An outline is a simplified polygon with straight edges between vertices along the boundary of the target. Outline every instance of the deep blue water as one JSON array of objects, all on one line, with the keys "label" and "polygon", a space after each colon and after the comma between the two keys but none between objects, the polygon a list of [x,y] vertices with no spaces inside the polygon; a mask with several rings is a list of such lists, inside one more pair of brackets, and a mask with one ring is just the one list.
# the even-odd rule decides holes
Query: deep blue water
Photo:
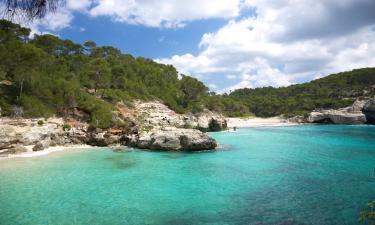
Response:
[{"label": "deep blue water", "polygon": [[23,224],[80,224],[84,225],[133,224],[279,224],[287,225],[302,224],[336,225],[357,224],[360,211],[365,209],[367,203],[375,199],[375,127],[367,126],[328,126],[269,127],[241,129],[235,132],[210,133],[223,147],[217,152],[189,153],[151,152],[136,150],[124,153],[115,153],[105,148],[54,153],[47,156],[23,159],[0,160],[0,224],[12,225]]}]

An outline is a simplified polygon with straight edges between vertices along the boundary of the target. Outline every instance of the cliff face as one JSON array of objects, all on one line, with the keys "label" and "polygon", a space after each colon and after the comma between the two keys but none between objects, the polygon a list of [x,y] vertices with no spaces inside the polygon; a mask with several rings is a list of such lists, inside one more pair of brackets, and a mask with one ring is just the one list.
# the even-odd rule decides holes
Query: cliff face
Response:
[{"label": "cliff face", "polygon": [[227,123],[225,118],[220,114],[207,110],[197,114],[178,114],[161,103],[156,101],[152,102],[139,102],[139,101],[134,104],[136,115],[137,120],[144,127],[155,128],[168,127],[187,128],[196,129],[200,130],[204,132],[217,131],[225,130],[227,127]]},{"label": "cliff face", "polygon": [[115,128],[103,130],[101,129],[89,129],[89,124],[70,120],[65,120],[61,118],[37,119],[22,119],[0,118],[0,155],[15,154],[30,151],[40,151],[51,146],[62,146],[80,144],[86,144],[94,146],[106,146],[119,145],[136,147],[145,149],[160,150],[194,151],[214,149],[217,145],[215,140],[211,138],[201,131],[218,131],[226,128],[226,119],[217,113],[206,111],[198,115],[184,114],[178,114],[159,102],[134,102],[134,107],[119,106],[118,116],[131,121],[132,125],[130,130]]},{"label": "cliff face", "polygon": [[375,101],[368,98],[367,100],[357,100],[352,104],[354,105],[336,110],[329,109],[327,110],[316,110],[310,113],[308,120],[308,122],[315,123],[323,123],[344,124],[363,124],[367,123],[370,124],[374,124],[374,120],[372,120],[375,113],[375,109],[373,112],[371,109],[372,103],[373,105]]}]

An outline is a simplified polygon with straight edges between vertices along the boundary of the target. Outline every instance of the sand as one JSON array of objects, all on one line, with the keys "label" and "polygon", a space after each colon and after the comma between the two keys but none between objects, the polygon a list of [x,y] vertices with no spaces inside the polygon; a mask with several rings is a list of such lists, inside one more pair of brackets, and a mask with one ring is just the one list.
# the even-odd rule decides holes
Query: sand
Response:
[{"label": "sand", "polygon": [[289,122],[283,118],[279,117],[261,118],[256,117],[253,117],[249,118],[226,118],[228,127],[229,128],[238,127],[236,128],[245,127],[250,127],[269,126],[287,126],[298,125],[298,123],[293,123]]},{"label": "sand", "polygon": [[64,151],[69,150],[76,149],[80,149],[93,148],[93,146],[85,145],[71,145],[67,146],[58,146],[50,147],[41,151],[32,151],[32,147],[34,146],[25,146],[29,151],[24,153],[16,154],[12,154],[4,157],[0,157],[0,161],[1,159],[18,158],[25,158],[42,156],[47,155],[54,152]]}]

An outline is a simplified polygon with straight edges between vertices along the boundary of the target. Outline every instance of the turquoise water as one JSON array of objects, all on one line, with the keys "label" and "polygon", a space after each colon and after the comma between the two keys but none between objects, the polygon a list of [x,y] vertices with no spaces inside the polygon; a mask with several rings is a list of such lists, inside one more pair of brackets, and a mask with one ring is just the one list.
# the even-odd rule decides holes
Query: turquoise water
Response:
[{"label": "turquoise water", "polygon": [[150,152],[136,150],[124,153],[114,153],[107,149],[82,150],[54,153],[47,156],[23,159],[0,160],[0,224],[12,225],[23,224],[82,224],[86,225],[125,224],[279,224],[287,225],[302,224],[359,224],[358,219],[359,212],[365,208],[367,202],[375,199],[375,175],[372,174],[375,166],[375,127],[365,126],[328,126],[317,126],[270,127],[241,129],[236,132],[223,132],[210,134],[225,146],[217,152],[187,153]]}]

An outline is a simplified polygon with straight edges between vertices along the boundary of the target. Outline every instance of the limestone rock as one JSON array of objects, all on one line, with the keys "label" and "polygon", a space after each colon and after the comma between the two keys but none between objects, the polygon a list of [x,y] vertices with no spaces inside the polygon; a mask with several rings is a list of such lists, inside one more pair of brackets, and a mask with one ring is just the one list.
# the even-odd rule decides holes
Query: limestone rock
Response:
[{"label": "limestone rock", "polygon": [[136,146],[139,148],[156,150],[177,151],[192,151],[207,150],[214,149],[217,145],[215,140],[210,137],[206,134],[198,130],[192,129],[188,129],[174,128],[170,127],[159,130],[155,130],[150,134],[146,134],[140,137],[139,138]]},{"label": "limestone rock", "polygon": [[352,106],[335,110],[329,109],[331,110],[317,110],[310,113],[308,120],[308,122],[315,123],[322,123],[345,124],[363,124],[367,122],[367,120],[365,114],[360,110],[363,110],[368,101],[369,100],[356,100],[353,104]]},{"label": "limestone rock", "polygon": [[16,146],[8,150],[8,153],[13,154],[18,154],[28,152],[28,149],[25,147],[20,145],[16,145]]},{"label": "limestone rock", "polygon": [[49,138],[46,139],[41,141],[38,141],[36,145],[34,146],[32,150],[35,151],[39,151],[43,150],[47,148],[51,145],[51,139]]},{"label": "limestone rock", "polygon": [[157,128],[168,127],[172,127],[194,129],[198,129],[205,132],[208,131],[219,131],[227,129],[227,123],[225,117],[217,113],[212,112],[208,110],[204,110],[203,112],[196,114],[180,114],[176,113],[165,105],[157,101],[152,102],[136,102],[134,103],[136,111],[138,112],[138,119],[141,124],[145,127]]},{"label": "limestone rock", "polygon": [[361,112],[349,112],[338,110],[319,110],[321,111],[317,111],[310,113],[308,120],[309,122],[314,123],[324,123],[343,124],[362,124],[366,123],[366,119],[365,115]]},{"label": "limestone rock", "polygon": [[375,124],[375,99],[370,99],[372,100],[367,101],[362,110],[362,111],[365,115],[368,122],[368,123],[373,124]]},{"label": "limestone rock", "polygon": [[113,147],[110,149],[114,152],[125,152],[129,151],[129,148],[128,148],[124,146],[119,146],[117,147]]}]

